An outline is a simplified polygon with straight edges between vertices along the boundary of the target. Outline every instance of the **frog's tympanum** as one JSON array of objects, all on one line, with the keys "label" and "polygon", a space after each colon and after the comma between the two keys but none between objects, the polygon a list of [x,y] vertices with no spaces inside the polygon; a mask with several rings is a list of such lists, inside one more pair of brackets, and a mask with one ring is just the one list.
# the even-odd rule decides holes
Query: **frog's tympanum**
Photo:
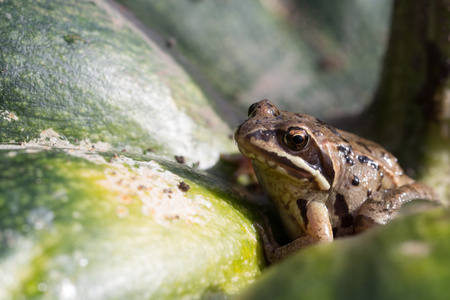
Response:
[{"label": "frog's tympanum", "polygon": [[263,239],[267,257],[270,262],[275,262],[303,247],[312,243],[330,241],[337,237],[349,235],[363,231],[377,224],[384,224],[391,219],[402,204],[417,198],[438,202],[436,194],[431,188],[408,177],[399,166],[395,157],[376,143],[335,128],[309,115],[281,111],[268,100],[263,100],[250,106],[247,120],[237,128],[234,135],[240,151],[251,159],[260,184],[277,206],[282,221],[288,235],[292,242],[282,247],[278,246],[271,235],[258,224],[257,228]]}]

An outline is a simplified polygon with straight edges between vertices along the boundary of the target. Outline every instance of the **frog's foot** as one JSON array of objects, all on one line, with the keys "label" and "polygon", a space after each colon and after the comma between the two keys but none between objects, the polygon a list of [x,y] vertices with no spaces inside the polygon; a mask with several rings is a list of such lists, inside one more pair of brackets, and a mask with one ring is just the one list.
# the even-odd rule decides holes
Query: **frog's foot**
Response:
[{"label": "frog's foot", "polygon": [[273,248],[277,248],[280,246],[279,245],[274,237],[272,230],[272,228],[268,218],[265,214],[261,213],[260,214],[260,219],[262,223],[254,222],[253,225],[259,236],[262,240],[264,248],[264,250]]},{"label": "frog's foot", "polygon": [[365,201],[359,210],[356,217],[354,228],[356,233],[362,232],[377,225],[383,225],[385,224],[396,216],[399,208],[406,203],[416,199],[423,199],[438,203],[440,202],[433,190],[429,187],[419,182],[416,182],[411,184],[405,185],[394,189],[381,191],[376,193],[370,198]]},{"label": "frog's foot", "polygon": [[266,216],[262,216],[262,219],[265,224],[264,227],[257,223],[254,223],[255,228],[258,232],[263,242],[263,244],[267,261],[271,264],[278,262],[305,247],[309,245],[321,242],[330,242],[334,240],[328,213],[325,204],[316,201],[312,201],[305,206],[304,219],[307,224],[304,235],[281,247],[276,241],[274,237],[268,220]]},{"label": "frog's foot", "polygon": [[317,240],[310,236],[305,236],[297,239],[284,246],[279,245],[274,238],[270,225],[264,227],[260,224],[255,222],[253,225],[257,231],[263,243],[263,246],[267,263],[271,265],[279,262],[288,256],[289,256],[300,249],[306,246],[317,242]]}]

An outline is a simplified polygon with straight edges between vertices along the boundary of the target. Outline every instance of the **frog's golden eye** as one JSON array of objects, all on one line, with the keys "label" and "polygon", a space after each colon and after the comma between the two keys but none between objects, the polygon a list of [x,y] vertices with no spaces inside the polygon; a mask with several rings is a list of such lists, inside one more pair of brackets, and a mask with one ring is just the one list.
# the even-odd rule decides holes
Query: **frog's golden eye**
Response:
[{"label": "frog's golden eye", "polygon": [[256,103],[254,103],[249,107],[247,117],[248,115],[248,118],[252,117],[254,114],[256,110],[258,103],[257,101]]},{"label": "frog's golden eye", "polygon": [[290,150],[298,151],[303,149],[308,145],[310,138],[309,134],[303,129],[298,127],[290,127],[286,132],[284,136],[284,142],[288,148],[292,149]]}]

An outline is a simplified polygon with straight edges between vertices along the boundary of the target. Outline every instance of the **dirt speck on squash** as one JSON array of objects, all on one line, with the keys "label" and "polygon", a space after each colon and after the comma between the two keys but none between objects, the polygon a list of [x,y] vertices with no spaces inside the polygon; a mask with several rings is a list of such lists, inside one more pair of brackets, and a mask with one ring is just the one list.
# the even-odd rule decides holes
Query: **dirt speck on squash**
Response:
[{"label": "dirt speck on squash", "polygon": [[187,192],[190,188],[190,186],[183,181],[178,185],[178,188],[183,192]]}]

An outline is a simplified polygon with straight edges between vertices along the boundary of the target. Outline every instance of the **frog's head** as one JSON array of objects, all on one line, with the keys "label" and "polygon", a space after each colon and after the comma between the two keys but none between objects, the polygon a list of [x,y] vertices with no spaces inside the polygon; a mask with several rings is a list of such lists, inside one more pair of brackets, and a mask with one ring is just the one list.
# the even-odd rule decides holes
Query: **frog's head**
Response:
[{"label": "frog's head", "polygon": [[309,188],[313,188],[317,190],[326,191],[331,188],[335,173],[332,161],[329,154],[331,145],[327,141],[326,137],[333,128],[329,127],[319,120],[308,115],[298,114],[279,110],[274,104],[266,99],[251,105],[248,112],[248,119],[235,130],[234,137],[241,152],[252,159],[256,172],[266,178],[259,178],[266,182],[276,179],[288,177],[291,181],[308,184]]}]

